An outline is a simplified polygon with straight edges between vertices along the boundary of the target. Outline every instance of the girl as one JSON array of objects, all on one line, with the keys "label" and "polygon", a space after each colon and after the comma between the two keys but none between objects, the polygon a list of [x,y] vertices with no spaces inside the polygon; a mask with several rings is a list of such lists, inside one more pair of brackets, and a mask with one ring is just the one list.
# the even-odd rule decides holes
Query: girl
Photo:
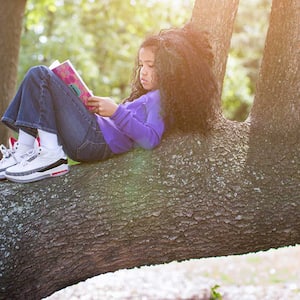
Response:
[{"label": "girl", "polygon": [[[111,98],[92,96],[87,103],[93,109],[87,110],[78,97],[47,67],[41,66],[30,68],[2,119],[6,125],[19,133],[17,142],[8,149],[1,145],[3,157],[0,163],[0,178],[18,182],[30,182],[49,177],[63,175],[69,171],[66,155],[77,161],[85,162],[100,161],[131,150],[136,147],[151,149],[159,145],[164,132],[169,133],[178,130],[186,132],[195,131],[206,134],[209,130],[218,112],[218,105],[216,101],[218,93],[216,82],[211,69],[212,57],[209,44],[204,33],[194,31],[189,24],[183,28],[163,31],[146,39],[139,48],[131,95],[118,106]],[[37,135],[41,144],[35,147]]]}]

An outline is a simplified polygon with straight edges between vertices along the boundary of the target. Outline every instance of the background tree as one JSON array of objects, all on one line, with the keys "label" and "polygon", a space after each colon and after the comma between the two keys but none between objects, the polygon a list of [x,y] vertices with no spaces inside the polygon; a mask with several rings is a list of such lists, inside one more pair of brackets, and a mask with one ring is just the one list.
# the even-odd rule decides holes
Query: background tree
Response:
[{"label": "background tree", "polygon": [[[18,64],[18,55],[20,44],[20,40],[23,16],[26,0],[18,0],[14,1],[1,1],[0,10],[0,50],[0,83],[0,93],[1,97],[0,104],[0,114],[4,111],[13,95],[16,84]],[[1,141],[7,140],[7,133],[2,125],[0,132],[0,137]]]},{"label": "background tree", "polygon": [[[300,243],[299,225],[300,202],[299,193],[300,182],[299,101],[299,32],[298,28],[300,13],[297,0],[287,1],[273,0],[270,25],[253,108],[247,122],[240,123],[228,121],[220,117],[212,134],[206,138],[196,135],[184,135],[168,137],[155,151],[137,150],[99,164],[83,164],[72,168],[72,172],[65,177],[31,184],[30,188],[8,182],[0,186],[1,220],[0,251],[1,297],[13,299],[21,296],[39,299],[65,286],[98,274],[129,267],[202,257],[244,253]],[[194,26],[210,31],[219,63],[214,69],[222,85],[230,36],[238,3],[234,0],[213,1],[197,0],[193,13]]]}]

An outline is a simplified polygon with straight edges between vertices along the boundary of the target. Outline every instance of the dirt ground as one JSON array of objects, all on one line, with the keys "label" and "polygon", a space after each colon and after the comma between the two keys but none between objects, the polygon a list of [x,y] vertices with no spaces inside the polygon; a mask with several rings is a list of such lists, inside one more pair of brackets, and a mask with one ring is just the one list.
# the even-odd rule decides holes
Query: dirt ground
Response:
[{"label": "dirt ground", "polygon": [[[173,262],[168,264],[123,270],[98,276],[57,292],[45,299],[50,300],[145,300],[205,300],[210,298],[212,289],[221,295],[223,300],[300,300],[300,244],[299,246],[289,247],[244,255],[192,260],[181,262]],[[217,284],[220,287],[214,288]]]}]

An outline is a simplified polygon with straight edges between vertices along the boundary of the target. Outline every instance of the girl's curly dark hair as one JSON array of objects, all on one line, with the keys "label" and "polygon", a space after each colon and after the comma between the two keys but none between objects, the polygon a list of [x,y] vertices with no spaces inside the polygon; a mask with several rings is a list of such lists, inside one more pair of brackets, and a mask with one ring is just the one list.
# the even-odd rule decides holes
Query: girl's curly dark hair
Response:
[{"label": "girl's curly dark hair", "polygon": [[[208,33],[195,30],[191,24],[187,24],[185,27],[160,31],[159,34],[151,36],[143,42],[139,48],[152,47],[155,54],[155,69],[157,76],[161,96],[163,116],[166,124],[166,131],[170,133],[176,130],[180,130],[186,132],[200,132],[205,135],[212,126],[220,110],[220,104],[218,100],[219,91],[217,82],[212,70],[213,58],[211,47],[208,40]],[[147,92],[142,86],[139,80],[139,68],[137,63],[132,85],[132,90],[131,95],[124,101],[132,101]]]}]

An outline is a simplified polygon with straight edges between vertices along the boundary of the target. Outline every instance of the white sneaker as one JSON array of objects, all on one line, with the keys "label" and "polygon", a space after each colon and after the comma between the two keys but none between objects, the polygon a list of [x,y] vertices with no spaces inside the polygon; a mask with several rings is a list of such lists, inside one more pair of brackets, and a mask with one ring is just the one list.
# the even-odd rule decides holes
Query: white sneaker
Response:
[{"label": "white sneaker", "polygon": [[9,149],[7,149],[4,145],[0,145],[0,150],[2,154],[2,158],[0,162],[0,180],[6,179],[5,173],[6,169],[19,163],[26,157],[26,153],[32,148],[21,145],[13,138],[9,138]]},{"label": "white sneaker", "polygon": [[42,147],[37,148],[39,149],[35,149],[22,161],[16,165],[6,169],[5,175],[7,179],[15,182],[26,183],[37,181],[46,178],[60,176],[68,173],[69,169],[67,158],[61,146],[55,150],[49,149]]}]

